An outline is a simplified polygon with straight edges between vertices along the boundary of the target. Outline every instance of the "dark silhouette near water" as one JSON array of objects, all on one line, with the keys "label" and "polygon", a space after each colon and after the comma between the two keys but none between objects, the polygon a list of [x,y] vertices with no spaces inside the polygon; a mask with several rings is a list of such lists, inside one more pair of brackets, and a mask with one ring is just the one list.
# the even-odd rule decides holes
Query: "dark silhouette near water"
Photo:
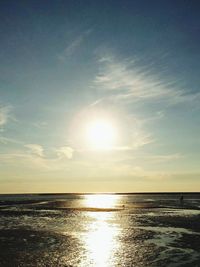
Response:
[{"label": "dark silhouette near water", "polygon": [[184,204],[184,198],[182,194],[180,197],[180,206],[183,206]]}]

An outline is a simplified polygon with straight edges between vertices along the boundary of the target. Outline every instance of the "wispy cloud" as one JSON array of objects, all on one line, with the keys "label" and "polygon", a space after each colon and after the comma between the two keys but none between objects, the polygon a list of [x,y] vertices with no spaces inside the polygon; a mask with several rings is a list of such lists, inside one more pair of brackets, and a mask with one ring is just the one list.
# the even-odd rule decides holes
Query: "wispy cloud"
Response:
[{"label": "wispy cloud", "polygon": [[158,155],[149,155],[145,158],[147,159],[153,163],[158,163],[171,161],[178,160],[184,158],[184,156],[182,154],[178,153],[174,153],[174,154]]},{"label": "wispy cloud", "polygon": [[3,127],[7,122],[10,116],[11,106],[0,106],[0,127]]},{"label": "wispy cloud", "polygon": [[[184,106],[185,104],[198,107],[197,102],[199,103],[200,99],[200,93],[195,93],[183,87],[180,81],[175,77],[169,77],[162,69],[156,73],[152,66],[143,66],[139,59],[125,59],[114,56],[111,53],[98,59],[99,70],[94,80],[94,85],[98,92],[98,98],[101,99],[93,103],[97,106],[105,105],[103,103],[110,103],[123,111],[124,115],[124,121],[128,118],[124,131],[130,136],[125,136],[125,140],[129,141],[125,144],[119,146],[119,150],[135,150],[141,148],[146,145],[152,143],[158,144],[159,136],[157,128],[155,132],[151,124],[153,124],[156,128],[157,121],[162,119],[166,121],[169,112],[178,105]],[[153,161],[161,162],[180,158],[180,154],[176,154],[168,156],[161,156],[153,158],[148,157]]]},{"label": "wispy cloud", "polygon": [[81,33],[69,42],[68,44],[65,48],[63,52],[59,55],[59,59],[62,61],[67,60],[65,59],[73,55],[76,51],[82,44],[87,37],[92,31],[93,30],[89,29]]},{"label": "wispy cloud", "polygon": [[111,150],[120,151],[135,151],[142,148],[144,146],[149,144],[154,143],[155,140],[153,139],[151,135],[140,131],[138,131],[137,130],[133,132],[128,139],[131,139],[129,140],[128,140],[127,144],[119,146],[115,146],[111,148]]},{"label": "wispy cloud", "polygon": [[50,149],[44,150],[43,146],[38,144],[26,144],[22,146],[21,146],[16,149],[12,149],[8,152],[4,153],[0,153],[0,163],[3,164],[17,164],[18,166],[22,166],[26,168],[32,168],[40,170],[50,171],[59,170],[63,170],[67,168],[66,160],[72,159],[74,151],[71,147],[67,146],[64,146],[57,149]]},{"label": "wispy cloud", "polygon": [[29,149],[31,153],[34,153],[32,154],[36,155],[40,157],[43,157],[44,155],[44,150],[42,146],[38,144],[26,144],[25,147]]},{"label": "wispy cloud", "polygon": [[145,133],[135,131],[133,134],[132,138],[132,142],[131,146],[133,149],[137,149],[143,146],[154,142],[154,140],[150,134],[143,134]]},{"label": "wispy cloud", "polygon": [[16,151],[11,151],[8,153],[1,153],[0,156],[0,163],[4,165],[4,164],[8,164],[10,167],[10,165],[15,166],[17,165],[17,168],[29,169],[46,170],[44,171],[53,170],[56,168],[57,168],[57,161],[49,159],[47,159],[43,157],[36,152],[37,153],[34,152],[28,153],[22,150],[14,150]]},{"label": "wispy cloud", "polygon": [[71,159],[73,157],[74,149],[70,148],[72,147],[65,146],[63,147],[62,147],[56,150],[57,154],[60,159],[65,158]]},{"label": "wispy cloud", "polygon": [[13,138],[11,138],[0,135],[0,143],[5,144],[11,143],[16,144],[22,144],[24,143],[20,141]]},{"label": "wispy cloud", "polygon": [[31,123],[34,127],[41,129],[45,128],[47,126],[47,122],[41,121],[43,122],[38,122],[40,121]]},{"label": "wispy cloud", "polygon": [[133,102],[137,101],[160,100],[164,101],[171,104],[175,104],[181,102],[192,101],[198,97],[199,99],[199,94],[191,94],[179,87],[177,80],[172,78],[170,79],[163,79],[162,75],[156,74],[150,68],[146,67],[142,67],[136,60],[118,60],[112,56],[105,57],[100,57],[99,62],[100,69],[98,74],[95,79],[95,83],[98,88],[110,92],[111,95],[120,101]]}]

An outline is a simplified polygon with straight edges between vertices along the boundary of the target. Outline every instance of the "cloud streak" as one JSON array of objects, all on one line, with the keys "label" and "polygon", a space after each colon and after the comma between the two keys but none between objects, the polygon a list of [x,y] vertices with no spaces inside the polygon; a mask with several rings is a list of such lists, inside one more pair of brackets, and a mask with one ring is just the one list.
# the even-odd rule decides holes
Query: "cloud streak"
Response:
[{"label": "cloud streak", "polygon": [[11,108],[10,106],[0,106],[0,127],[3,127],[7,122],[10,116],[10,112]]},{"label": "cloud streak", "polygon": [[25,147],[29,149],[31,153],[35,155],[40,157],[44,157],[44,150],[42,146],[38,144],[26,144]]},{"label": "cloud streak", "polygon": [[178,82],[174,79],[165,79],[156,74],[149,68],[140,66],[137,61],[131,60],[118,60],[111,56],[99,58],[99,63],[100,69],[98,74],[95,79],[95,85],[100,89],[109,92],[116,99],[122,102],[150,101],[163,101],[169,104],[174,104],[187,101],[192,101],[200,97],[200,94],[191,94],[182,89],[178,86]]},{"label": "cloud streak", "polygon": [[60,159],[65,158],[72,159],[74,151],[75,150],[70,147],[65,146],[63,147],[62,147],[56,150],[57,152],[57,154]]},{"label": "cloud streak", "polygon": [[0,163],[5,164],[17,164],[18,166],[22,166],[26,168],[28,168],[49,171],[54,171],[63,170],[67,168],[69,167],[66,163],[67,160],[72,159],[74,150],[70,147],[66,147],[66,146],[58,148],[53,150],[53,154],[48,153],[51,151],[44,151],[44,147],[38,144],[27,144],[23,146],[26,150],[22,149],[12,150],[10,152],[4,153],[0,153]]},{"label": "cloud streak", "polygon": [[82,44],[84,41],[92,31],[93,30],[89,29],[77,36],[69,43],[68,44],[65,48],[63,52],[59,55],[59,59],[62,61],[63,61],[72,56]]}]

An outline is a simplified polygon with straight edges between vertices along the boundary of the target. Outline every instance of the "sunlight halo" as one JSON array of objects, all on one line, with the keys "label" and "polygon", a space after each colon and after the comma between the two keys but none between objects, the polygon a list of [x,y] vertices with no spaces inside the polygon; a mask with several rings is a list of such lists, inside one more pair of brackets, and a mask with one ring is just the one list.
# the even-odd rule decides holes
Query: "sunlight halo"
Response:
[{"label": "sunlight halo", "polygon": [[109,150],[113,148],[116,143],[117,139],[117,130],[111,122],[104,119],[98,119],[100,120],[95,120],[91,122],[89,122],[86,126],[86,141],[89,146],[91,149],[100,150]]}]

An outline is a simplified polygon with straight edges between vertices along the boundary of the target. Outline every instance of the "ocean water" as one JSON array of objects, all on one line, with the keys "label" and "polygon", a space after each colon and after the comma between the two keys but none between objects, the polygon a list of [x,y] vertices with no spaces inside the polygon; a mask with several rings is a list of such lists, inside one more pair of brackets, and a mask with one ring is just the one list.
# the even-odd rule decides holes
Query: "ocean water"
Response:
[{"label": "ocean water", "polygon": [[161,194],[70,194],[12,195],[0,195],[0,266],[63,266],[70,267],[74,266],[81,267],[93,266],[102,267],[114,266],[127,267],[131,266],[138,267],[177,267],[200,266],[200,193],[183,194],[183,201],[180,201],[181,194]]}]

